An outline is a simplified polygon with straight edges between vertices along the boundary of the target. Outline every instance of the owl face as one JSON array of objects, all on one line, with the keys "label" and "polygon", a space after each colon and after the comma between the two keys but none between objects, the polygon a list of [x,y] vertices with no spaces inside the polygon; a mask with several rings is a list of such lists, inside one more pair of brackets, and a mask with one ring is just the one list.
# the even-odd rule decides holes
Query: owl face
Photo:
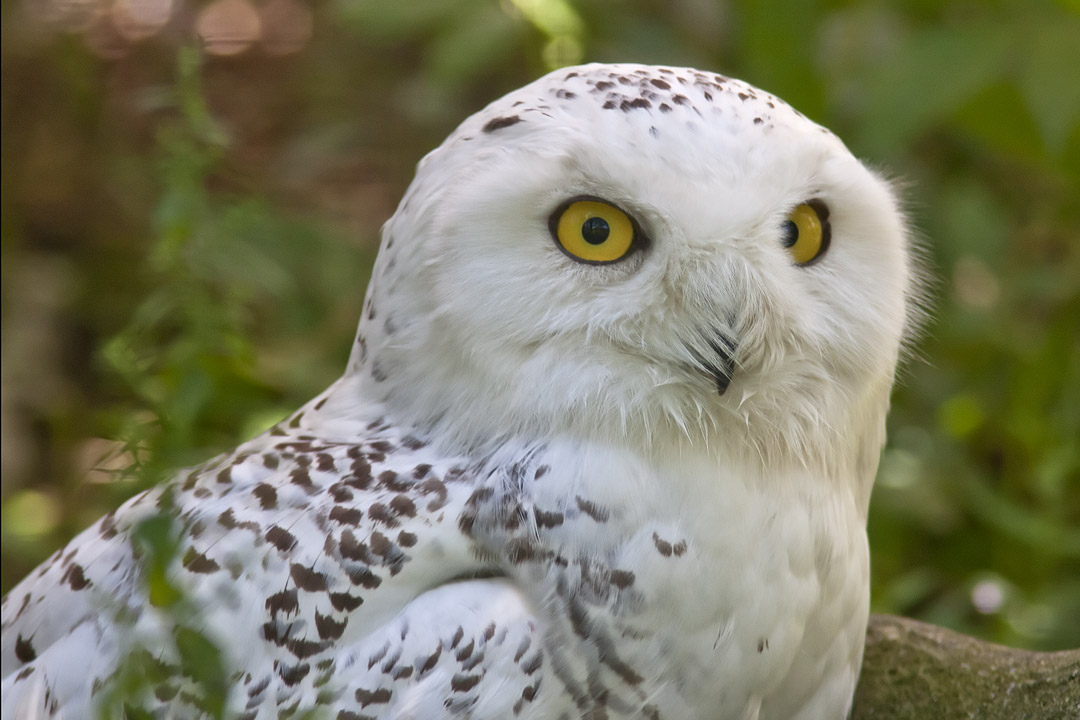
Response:
[{"label": "owl face", "polygon": [[472,444],[506,434],[571,434],[611,441],[740,444],[756,453],[807,453],[829,429],[839,432],[883,412],[905,329],[911,322],[912,273],[904,224],[889,186],[857,161],[837,138],[774,97],[736,80],[690,70],[624,65],[595,65],[559,70],[489,106],[466,122],[424,160],[396,215],[387,224],[352,367],[373,395],[421,423],[454,416],[453,434]]}]

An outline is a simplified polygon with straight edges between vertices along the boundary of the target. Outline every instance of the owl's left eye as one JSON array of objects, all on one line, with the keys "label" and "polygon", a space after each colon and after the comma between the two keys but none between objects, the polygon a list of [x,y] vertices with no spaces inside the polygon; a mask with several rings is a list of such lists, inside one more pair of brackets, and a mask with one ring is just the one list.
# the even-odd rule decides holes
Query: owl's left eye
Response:
[{"label": "owl's left eye", "polygon": [[808,265],[818,260],[829,247],[831,235],[828,206],[820,200],[814,199],[799,205],[792,211],[782,227],[781,241],[797,265],[802,266]]},{"label": "owl's left eye", "polygon": [[634,223],[627,214],[618,208],[602,200],[590,198],[580,198],[569,201],[556,210],[550,218],[551,231],[560,248],[573,259],[590,264],[604,264],[616,262],[627,256],[634,246],[637,231]]}]

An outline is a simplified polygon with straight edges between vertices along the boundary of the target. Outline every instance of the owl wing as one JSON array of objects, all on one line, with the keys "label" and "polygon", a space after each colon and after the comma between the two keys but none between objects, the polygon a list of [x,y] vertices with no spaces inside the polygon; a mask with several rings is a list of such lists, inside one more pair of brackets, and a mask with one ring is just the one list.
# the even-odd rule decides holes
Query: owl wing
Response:
[{"label": "owl wing", "polygon": [[[351,706],[359,718],[393,709],[398,716],[432,717],[454,704],[513,702],[536,691],[527,671],[532,666],[533,624],[525,602],[506,581],[482,578],[490,574],[457,524],[472,491],[475,470],[460,458],[442,458],[423,441],[378,420],[328,439],[312,433],[297,417],[245,445],[128,502],[80,535],[7,595],[2,608],[3,717],[87,715],[90,706],[117,701],[113,691],[124,686],[128,705],[190,707],[192,716],[215,708],[209,686],[223,683],[229,709],[251,717],[276,714],[280,707]],[[477,671],[492,670],[487,687],[507,685],[506,692],[478,694]],[[225,678],[200,671],[198,664],[213,666],[217,656],[221,667],[238,670]],[[207,639],[221,654],[198,655],[201,639]],[[162,545],[172,560],[162,562]]]}]

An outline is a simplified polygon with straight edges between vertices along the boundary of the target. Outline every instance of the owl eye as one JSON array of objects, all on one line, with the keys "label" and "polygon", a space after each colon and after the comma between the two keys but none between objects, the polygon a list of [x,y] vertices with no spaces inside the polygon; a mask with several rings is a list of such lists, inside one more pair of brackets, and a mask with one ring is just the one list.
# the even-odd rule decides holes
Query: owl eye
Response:
[{"label": "owl eye", "polygon": [[626,213],[611,204],[595,199],[576,199],[568,202],[555,211],[550,222],[552,233],[560,248],[573,259],[592,264],[603,264],[615,262],[625,257],[633,247],[637,232],[635,224]]},{"label": "owl eye", "polygon": [[797,265],[802,266],[808,265],[818,260],[826,251],[830,245],[831,229],[829,222],[829,209],[822,201],[814,199],[799,205],[794,209],[782,226],[781,242],[788,251]]}]

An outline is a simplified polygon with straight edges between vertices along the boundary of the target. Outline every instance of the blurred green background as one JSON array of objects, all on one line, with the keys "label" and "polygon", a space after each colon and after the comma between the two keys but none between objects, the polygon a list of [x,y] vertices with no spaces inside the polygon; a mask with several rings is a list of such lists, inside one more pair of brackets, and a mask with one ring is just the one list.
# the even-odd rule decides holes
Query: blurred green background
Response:
[{"label": "blurred green background", "polygon": [[677,0],[212,0],[27,0],[2,3],[2,532],[2,587],[5,591],[70,537],[168,469],[196,463],[262,430],[326,386],[344,367],[382,222],[391,214],[418,160],[468,114],[553,67],[584,61],[627,61],[692,66],[734,75],[777,94],[842,136],[856,154],[899,180],[934,279],[934,318],[901,374],[870,517],[874,610],[910,615],[1010,645],[1046,649],[1080,646],[1080,11],[1078,0],[741,1]]}]

